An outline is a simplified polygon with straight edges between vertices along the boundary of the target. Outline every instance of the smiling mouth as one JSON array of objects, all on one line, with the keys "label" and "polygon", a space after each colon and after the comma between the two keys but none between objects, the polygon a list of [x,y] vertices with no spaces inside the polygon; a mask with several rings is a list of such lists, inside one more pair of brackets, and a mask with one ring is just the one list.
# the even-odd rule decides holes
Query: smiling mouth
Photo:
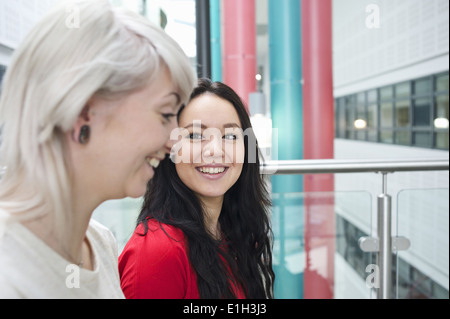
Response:
[{"label": "smiling mouth", "polygon": [[229,167],[197,167],[196,169],[201,173],[205,174],[214,175],[220,174],[225,172],[228,168]]}]

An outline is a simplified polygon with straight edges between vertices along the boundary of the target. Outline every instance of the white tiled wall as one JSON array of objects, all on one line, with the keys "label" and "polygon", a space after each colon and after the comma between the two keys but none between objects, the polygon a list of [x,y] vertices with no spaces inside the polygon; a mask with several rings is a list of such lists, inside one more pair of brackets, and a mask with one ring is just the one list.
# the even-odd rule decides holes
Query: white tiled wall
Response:
[{"label": "white tiled wall", "polygon": [[[333,45],[334,81],[335,97],[379,86],[379,82],[385,85],[444,71],[449,69],[448,57],[449,49],[449,0],[333,0]],[[379,27],[372,27],[370,17],[379,13]],[[372,11],[365,12],[369,5],[377,6],[378,12]]]},{"label": "white tiled wall", "polygon": [[9,48],[15,49],[31,28],[49,9],[53,5],[58,1],[56,0],[0,0],[0,44]]}]

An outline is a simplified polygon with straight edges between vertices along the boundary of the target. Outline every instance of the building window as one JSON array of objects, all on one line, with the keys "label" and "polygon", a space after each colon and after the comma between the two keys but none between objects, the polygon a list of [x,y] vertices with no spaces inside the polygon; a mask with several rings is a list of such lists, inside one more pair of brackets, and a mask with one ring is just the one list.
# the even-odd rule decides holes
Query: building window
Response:
[{"label": "building window", "polygon": [[345,112],[345,121],[346,125],[345,134],[345,138],[352,139],[353,139],[355,135],[354,132],[354,124],[353,124],[355,120],[355,112],[356,96],[350,96],[346,98],[345,99],[345,106],[344,104]]},{"label": "building window", "polygon": [[378,126],[378,94],[377,90],[372,90],[367,92],[367,137],[368,141],[376,142],[378,139],[378,134],[377,130]]},{"label": "building window", "polygon": [[449,150],[449,73],[437,76],[435,81],[436,91],[434,98],[435,104],[435,115],[433,125],[435,136],[434,142],[436,146],[436,148]]},{"label": "building window", "polygon": [[2,79],[3,81],[4,74],[6,71],[6,67],[2,65],[0,65],[0,92],[1,94],[2,83]]},{"label": "building window", "polygon": [[366,140],[367,138],[367,118],[366,101],[366,97],[365,93],[358,93],[356,99],[356,111],[355,118],[353,123],[353,127],[355,130],[355,138],[358,140]]},{"label": "building window", "polygon": [[448,107],[449,93],[449,74],[447,72],[373,89],[341,97],[336,100],[336,137],[374,142],[449,150],[449,111]]}]

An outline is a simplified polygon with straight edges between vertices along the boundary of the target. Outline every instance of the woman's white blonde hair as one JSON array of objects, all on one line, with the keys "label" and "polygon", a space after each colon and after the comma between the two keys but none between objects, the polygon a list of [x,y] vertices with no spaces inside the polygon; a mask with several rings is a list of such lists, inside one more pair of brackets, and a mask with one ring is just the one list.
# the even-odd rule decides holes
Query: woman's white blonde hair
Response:
[{"label": "woman's white blonde hair", "polygon": [[[82,0],[78,1],[63,1],[43,18],[26,37],[14,54],[4,79],[0,104],[0,129],[1,133],[0,168],[5,168],[0,179],[0,213],[7,212],[9,219],[26,220],[53,213],[54,224],[60,227],[71,222],[67,212],[70,206],[71,184],[71,171],[63,134],[71,130],[87,102],[93,97],[114,98],[129,94],[157,80],[159,72],[163,66],[168,68],[172,80],[183,102],[187,100],[196,82],[196,74],[187,57],[177,43],[160,28],[138,14],[114,7],[106,0]],[[70,21],[70,14],[77,14],[80,21]]]}]

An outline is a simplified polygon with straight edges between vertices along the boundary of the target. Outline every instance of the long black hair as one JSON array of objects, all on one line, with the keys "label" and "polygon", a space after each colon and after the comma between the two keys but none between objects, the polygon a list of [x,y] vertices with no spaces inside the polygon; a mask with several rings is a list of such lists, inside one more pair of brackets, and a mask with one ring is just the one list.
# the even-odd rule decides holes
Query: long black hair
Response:
[{"label": "long black hair", "polygon": [[[273,286],[275,277],[272,267],[272,242],[273,237],[268,214],[270,209],[271,203],[264,179],[259,170],[259,152],[255,137],[251,125],[249,117],[243,103],[237,94],[228,86],[220,82],[212,82],[208,79],[200,79],[198,85],[191,94],[190,100],[205,93],[211,93],[230,102],[236,110],[244,132],[245,158],[241,175],[233,186],[225,193],[221,213],[219,219],[220,228],[224,238],[220,241],[215,239],[207,232],[204,222],[204,211],[201,203],[193,191],[186,186],[177,175],[175,165],[169,157],[162,161],[153,178],[148,184],[142,209],[137,221],[138,226],[141,222],[147,232],[147,219],[152,218],[162,224],[169,224],[181,229],[187,238],[190,262],[197,275],[197,284],[201,298],[236,298],[235,288],[242,289],[247,298],[263,299],[273,297]],[[179,115],[183,112],[181,108]]]}]

